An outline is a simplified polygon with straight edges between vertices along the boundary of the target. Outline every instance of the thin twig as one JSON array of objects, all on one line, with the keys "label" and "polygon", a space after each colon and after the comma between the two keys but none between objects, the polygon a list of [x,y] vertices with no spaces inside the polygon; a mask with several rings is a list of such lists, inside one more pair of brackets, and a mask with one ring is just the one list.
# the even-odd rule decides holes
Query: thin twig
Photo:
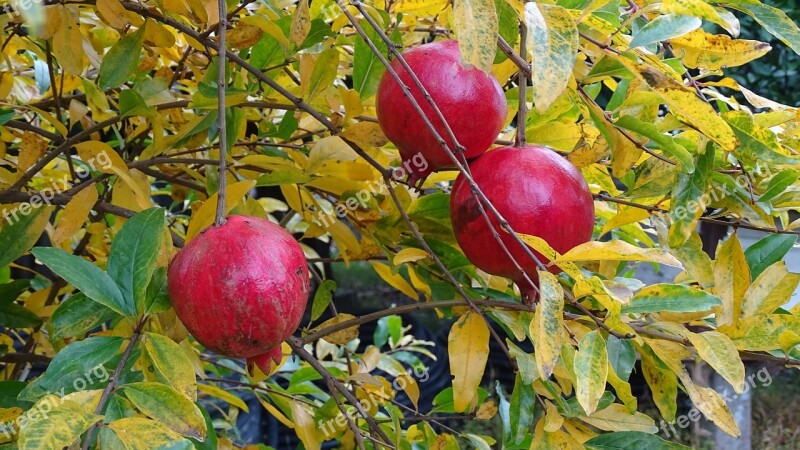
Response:
[{"label": "thin twig", "polygon": [[227,61],[227,49],[226,45],[227,27],[227,15],[226,11],[227,7],[225,0],[218,0],[219,21],[218,32],[219,47],[218,50],[218,68],[217,79],[218,101],[218,116],[217,121],[218,125],[219,153],[218,174],[219,172],[217,206],[214,225],[219,226],[223,225],[226,221],[225,217],[226,213],[227,165],[227,139],[226,116],[226,89],[227,79],[226,75]]}]

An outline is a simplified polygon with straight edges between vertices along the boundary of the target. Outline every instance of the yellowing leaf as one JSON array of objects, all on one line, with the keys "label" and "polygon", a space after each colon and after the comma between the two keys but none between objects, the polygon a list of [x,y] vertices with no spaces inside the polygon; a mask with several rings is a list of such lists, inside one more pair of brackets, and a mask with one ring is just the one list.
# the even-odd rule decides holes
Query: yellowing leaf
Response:
[{"label": "yellowing leaf", "polygon": [[191,448],[192,444],[189,440],[182,437],[157,421],[140,417],[127,417],[111,422],[108,426],[116,435],[119,440],[124,446],[124,448],[129,450],[147,448],[183,448],[187,447]]},{"label": "yellowing leaf", "polygon": [[[328,342],[339,345],[344,345],[358,337],[358,326],[356,325],[327,335],[323,338]],[[313,329],[312,331],[324,330],[334,325],[351,320],[355,318],[352,314],[341,313],[324,322]]]},{"label": "yellowing leaf", "polygon": [[680,57],[682,49],[683,53],[682,57],[683,63],[690,68],[701,68],[709,70],[740,66],[760,57],[771,50],[771,46],[766,43],[752,40],[732,39],[726,35],[717,35],[705,32],[702,28],[680,37],[669,41]]},{"label": "yellowing leaf", "polygon": [[418,402],[420,394],[419,386],[415,378],[407,373],[402,373],[397,377],[394,384],[402,388],[413,404],[415,408],[418,408]]},{"label": "yellowing leaf", "polygon": [[363,146],[374,147],[381,147],[389,141],[382,130],[380,124],[372,122],[358,122],[349,127],[342,132],[340,136]]},{"label": "yellowing leaf", "polygon": [[497,49],[498,21],[494,0],[455,0],[453,10],[454,27],[458,35],[458,42],[461,55],[463,61],[474,66],[487,73],[491,70]]},{"label": "yellowing leaf", "polygon": [[253,25],[239,24],[229,32],[227,37],[231,45],[236,48],[242,49],[251,47],[259,41],[263,35],[263,31],[259,28]]},{"label": "yellowing leaf", "polygon": [[37,134],[30,131],[26,131],[22,133],[19,149],[19,157],[17,167],[19,173],[22,174],[34,165],[44,154],[47,148],[47,142]]},{"label": "yellowing leaf", "polygon": [[686,16],[692,16],[713,22],[723,27],[727,27],[727,24],[712,6],[704,0],[663,0],[661,6],[661,11],[665,13],[679,14]]},{"label": "yellowing leaf", "polygon": [[414,300],[418,299],[419,295],[402,275],[392,272],[391,268],[385,264],[375,262],[370,263],[380,277],[390,285]]},{"label": "yellowing leaf", "polygon": [[147,359],[152,367],[152,373],[157,381],[171,386],[177,391],[193,401],[197,400],[197,387],[196,379],[192,364],[182,347],[171,339],[163,335],[152,333],[145,333],[144,348]]},{"label": "yellowing leaf", "polygon": [[73,196],[73,198],[69,201],[60,217],[53,236],[53,240],[56,245],[60,246],[63,241],[69,238],[79,230],[87,220],[88,216],[98,199],[98,193],[96,188],[92,185],[85,188]]},{"label": "yellowing leaf", "polygon": [[688,373],[684,370],[679,375],[686,391],[693,403],[704,415],[707,418],[718,426],[725,432],[734,437],[739,437],[741,433],[735,419],[724,400],[718,393],[711,388],[696,386]]},{"label": "yellowing leaf", "polygon": [[720,375],[728,381],[737,393],[743,392],[745,381],[745,369],[738,352],[732,341],[727,336],[715,331],[708,331],[701,333],[694,333],[686,331],[684,334],[689,340],[701,358],[705,361]]},{"label": "yellowing leaf", "polygon": [[260,396],[256,396],[259,401],[265,409],[279,421],[283,425],[290,429],[295,429],[295,424],[290,420],[277,408],[266,400]]},{"label": "yellowing leaf", "polygon": [[310,18],[308,0],[298,0],[296,8],[292,16],[292,20],[290,32],[290,36],[291,42],[297,46],[300,46],[306,38],[311,28],[311,22]]},{"label": "yellowing leaf", "polygon": [[639,431],[649,433],[654,433],[658,430],[653,420],[646,415],[639,412],[630,412],[623,404],[613,403],[607,407],[589,416],[582,416],[580,419],[589,424],[604,431]]},{"label": "yellowing leaf", "polygon": [[727,151],[732,151],[738,146],[739,142],[729,125],[717,114],[713,107],[700,98],[694,91],[683,87],[656,87],[655,89],[662,97],[672,113],[682,122],[690,125],[718,144]]},{"label": "yellowing leaf", "polygon": [[85,410],[79,405],[70,401],[62,401],[52,396],[46,396],[39,403],[44,409],[44,403],[48,403],[48,406],[53,408],[39,420],[29,422],[27,426],[20,429],[18,444],[20,450],[60,450],[65,447],[69,447],[75,440],[95,422],[101,418]]},{"label": "yellowing leaf", "polygon": [[394,5],[393,10],[396,13],[402,12],[402,13],[425,17],[430,17],[441,14],[449,4],[449,0],[401,0]]},{"label": "yellowing leaf", "polygon": [[576,398],[588,416],[594,413],[601,397],[605,390],[608,371],[608,360],[605,341],[597,329],[583,336],[574,357],[574,363]]},{"label": "yellowing leaf", "polygon": [[114,28],[120,30],[124,29],[130,23],[126,17],[126,11],[118,0],[97,0],[96,5],[102,19]]},{"label": "yellowing leaf", "polygon": [[682,263],[665,251],[659,249],[641,248],[633,245],[621,240],[614,240],[606,242],[592,241],[577,246],[567,252],[556,259],[557,263],[564,261],[634,261],[653,262],[667,265],[675,267],[682,267]]},{"label": "yellowing leaf", "polygon": [[718,319],[719,325],[730,324],[735,324],[741,314],[741,306],[745,292],[750,284],[750,271],[737,234],[733,234],[726,240],[719,245],[714,266],[714,277],[715,281],[714,292],[723,302]]},{"label": "yellowing leaf", "polygon": [[766,268],[754,281],[744,294],[742,306],[742,313],[747,316],[772,313],[778,308],[788,303],[793,293],[800,282],[800,274],[787,272],[785,261],[780,261]]},{"label": "yellowing leaf", "polygon": [[246,413],[250,411],[247,405],[242,399],[235,395],[214,385],[201,383],[197,385],[197,389],[201,392],[212,397],[222,400],[229,404],[238,408]]},{"label": "yellowing leaf", "polygon": [[767,351],[779,349],[780,345],[776,337],[787,330],[800,335],[800,317],[783,314],[763,315],[744,317],[733,325],[721,325],[717,330],[731,338],[737,349],[742,350]]},{"label": "yellowing leaf", "polygon": [[539,271],[539,303],[534,314],[534,319],[531,323],[531,335],[534,336],[535,356],[540,375],[543,380],[548,379],[552,373],[559,356],[563,340],[563,322],[564,292],[556,277],[549,272]]},{"label": "yellowing leaf", "polygon": [[[62,5],[56,5],[60,19],[60,25],[53,37],[53,54],[58,61],[61,67],[68,73],[75,76],[79,76],[82,72],[84,67],[84,62],[83,40],[77,20],[77,16],[71,13],[72,8]],[[73,8],[77,12],[77,6]]]},{"label": "yellowing leaf", "polygon": [[570,13],[565,9],[559,6],[531,2],[525,4],[525,22],[528,28],[527,39],[528,50],[532,60],[532,80],[535,110],[543,114],[548,108],[564,90],[572,77],[572,70],[575,64],[579,46],[578,31],[575,21]]},{"label": "yellowing leaf", "polygon": [[307,450],[320,450],[320,443],[317,437],[317,427],[313,413],[308,406],[292,399],[289,403],[292,415],[292,420],[294,424],[294,428],[297,435]]},{"label": "yellowing leaf", "polygon": [[393,260],[393,265],[398,265],[402,264],[406,262],[412,262],[426,258],[429,256],[426,251],[416,248],[405,248],[396,254]]},{"label": "yellowing leaf", "polygon": [[[186,241],[188,242],[204,229],[213,224],[217,206],[218,197],[218,193],[214,193],[193,215],[186,236]],[[240,203],[245,194],[255,186],[256,181],[252,180],[248,180],[235,183],[228,186],[226,190],[227,204],[227,209],[226,213],[228,213]]]},{"label": "yellowing leaf", "polygon": [[471,311],[461,317],[453,324],[448,337],[448,350],[450,365],[450,372],[453,377],[453,383],[454,412],[464,412],[472,409],[477,399],[477,390],[485,369],[489,351],[489,330],[485,320],[478,314]]}]

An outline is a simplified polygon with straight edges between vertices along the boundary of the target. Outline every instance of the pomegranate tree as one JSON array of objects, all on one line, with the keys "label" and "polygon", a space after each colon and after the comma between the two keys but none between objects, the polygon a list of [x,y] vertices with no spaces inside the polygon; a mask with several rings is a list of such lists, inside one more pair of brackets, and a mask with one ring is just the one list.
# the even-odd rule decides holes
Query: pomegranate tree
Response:
[{"label": "pomegranate tree", "polygon": [[270,360],[278,364],[281,356],[280,344],[295,331],[300,322],[308,301],[309,289],[309,276],[303,251],[293,237],[281,227],[266,220],[254,217],[230,216],[223,225],[206,229],[182,249],[171,261],[168,272],[168,289],[177,315],[192,335],[208,349],[229,357],[248,358],[248,365],[257,364],[265,373],[269,371]]},{"label": "pomegranate tree", "polygon": [[[526,146],[522,147],[501,147],[484,154],[470,165],[471,174],[475,182],[514,231],[543,238],[554,250],[562,253],[591,239],[594,221],[593,198],[584,179],[576,168],[555,152],[545,147]],[[465,255],[477,267],[488,273],[512,279],[519,287],[525,300],[531,301],[536,298],[534,287],[529,285],[493,235],[469,186],[463,175],[458,175],[451,194],[450,213],[456,238]],[[538,282],[537,265],[511,235],[501,229],[499,220],[484,206],[491,223],[512,255],[534,283]],[[533,252],[545,265],[549,261],[538,253]],[[549,270],[556,273],[559,269],[552,265]]]},{"label": "pomegranate tree", "polygon": [[[446,40],[423,45],[404,52],[402,56],[435,102],[460,144],[465,147],[465,156],[468,160],[479,156],[491,146],[504,126],[507,112],[507,104],[502,88],[493,76],[465,63],[461,59],[457,40]],[[378,120],[385,134],[397,147],[404,161],[410,161],[416,154],[421,154],[427,164],[405,165],[409,170],[412,182],[440,169],[455,167],[452,161],[403,92],[401,87],[387,69],[383,75],[378,88],[376,102]],[[391,65],[437,131],[445,140],[450,149],[455,152],[454,144],[447,133],[444,125],[411,77],[398,60],[394,60]]]}]

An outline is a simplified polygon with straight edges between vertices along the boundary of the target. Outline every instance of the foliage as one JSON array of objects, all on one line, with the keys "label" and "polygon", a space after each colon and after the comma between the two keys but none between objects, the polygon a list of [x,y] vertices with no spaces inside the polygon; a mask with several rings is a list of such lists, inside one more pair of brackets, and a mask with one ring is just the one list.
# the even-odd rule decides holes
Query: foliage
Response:
[{"label": "foliage", "polygon": [[[220,62],[217,4],[192,0],[141,1],[100,0],[29,5],[3,18],[0,130],[0,201],[4,214],[0,230],[2,358],[0,418],[22,429],[3,441],[20,448],[59,448],[80,442],[83,448],[212,448],[229,444],[237,414],[249,408],[235,393],[247,390],[311,450],[334,438],[342,447],[511,448],[682,448],[657,436],[654,418],[639,412],[628,379],[638,358],[662,418],[675,420],[677,390],[684,390],[705,417],[730,434],[739,434],[733,417],[718,392],[695,384],[684,366],[686,359],[702,359],[740,391],[744,385],[743,357],[799,365],[800,308],[782,309],[800,280],[782,260],[798,238],[800,114],[727,76],[731,68],[770,54],[766,43],[736,38],[742,17],[750,17],[784,46],[800,51],[800,30],[781,11],[754,0],[611,1],[561,0],[544,4],[494,0],[418,1],[344,3],[327,0],[229,2],[228,51]],[[582,171],[596,199],[596,240],[559,255],[536,236],[517,236],[563,271],[557,276],[542,270],[539,306],[522,305],[510,281],[478,272],[456,247],[448,214],[448,189],[457,172],[434,173],[419,193],[391,175],[403,170],[399,156],[375,123],[375,89],[394,50],[448,37],[460,37],[465,61],[490,70],[507,90],[510,126],[497,141],[507,145],[514,137],[513,117],[529,143],[552,146]],[[180,246],[213,222],[218,199],[219,126],[226,119],[227,213],[272,218],[299,237],[333,242],[343,262],[368,261],[381,279],[411,300],[360,318],[344,314],[323,321],[319,315],[335,302],[333,282],[325,282],[311,303],[314,318],[284,345],[286,359],[274,374],[247,374],[243,362],[205,353],[177,320],[165,292],[166,265]],[[452,386],[437,394],[432,412],[422,415],[396,401],[401,389],[416,406],[420,391],[417,380],[431,344],[415,338],[400,315],[435,308],[443,324],[452,322],[448,342]],[[513,389],[488,391],[480,386],[491,339],[501,346],[518,369]],[[481,421],[500,415],[504,430],[493,436],[456,430],[437,421],[441,415]],[[697,229],[699,223],[730,225],[735,229],[713,256],[705,255]],[[632,277],[637,264],[669,265],[681,270],[672,282],[648,286]],[[761,242],[744,251],[735,230],[745,228],[765,233]],[[373,341],[359,346],[357,326],[378,320]],[[39,264],[27,273],[18,259],[31,251]],[[30,363],[48,362],[45,373],[31,376]],[[320,256],[306,245],[309,262],[318,272]],[[715,23],[727,32],[714,34],[699,27]],[[221,63],[226,76],[222,93],[216,77]],[[522,43],[517,24],[528,30]],[[218,94],[226,101],[220,118]]]}]

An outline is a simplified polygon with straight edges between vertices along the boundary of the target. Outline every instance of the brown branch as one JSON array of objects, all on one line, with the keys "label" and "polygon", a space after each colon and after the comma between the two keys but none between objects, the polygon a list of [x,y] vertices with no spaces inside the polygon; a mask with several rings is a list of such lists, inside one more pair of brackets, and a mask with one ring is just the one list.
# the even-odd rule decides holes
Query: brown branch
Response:
[{"label": "brown branch", "polygon": [[[528,79],[530,75],[530,70],[527,75],[522,69],[518,76],[518,83],[519,95],[518,100],[517,129],[515,146],[520,147],[526,145],[526,123],[528,110],[527,109],[527,93]],[[520,58],[527,58],[526,53],[527,27],[524,21],[520,21],[519,27],[520,31]]]},{"label": "brown branch", "polygon": [[227,137],[226,112],[227,58],[227,48],[226,41],[228,18],[226,12],[227,8],[226,0],[218,0],[219,21],[217,34],[219,42],[218,53],[218,68],[217,79],[218,101],[218,116],[217,120],[219,145],[218,180],[218,197],[214,225],[219,226],[223,225],[226,221],[225,217],[227,204]]}]

